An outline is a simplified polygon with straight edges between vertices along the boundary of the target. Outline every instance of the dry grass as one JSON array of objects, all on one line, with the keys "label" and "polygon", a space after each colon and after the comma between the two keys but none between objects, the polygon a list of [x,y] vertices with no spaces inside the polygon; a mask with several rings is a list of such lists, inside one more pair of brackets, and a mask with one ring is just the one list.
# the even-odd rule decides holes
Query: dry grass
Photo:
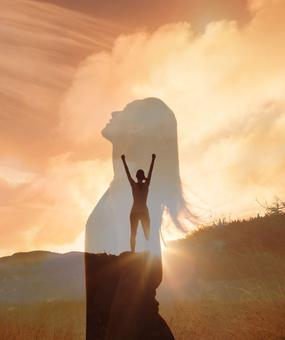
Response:
[{"label": "dry grass", "polygon": [[52,303],[49,303],[37,305],[7,306],[0,307],[0,340],[49,340],[53,339],[60,340],[83,340],[85,335],[84,322],[84,303],[69,302],[56,302]]},{"label": "dry grass", "polygon": [[[177,243],[178,250],[183,250],[190,254],[185,264],[181,259],[177,260],[176,256],[168,259],[175,276],[193,288],[185,291],[186,301],[171,303],[160,303],[161,313],[174,333],[176,340],[198,339],[203,340],[252,340],[285,340],[285,213],[276,214],[255,218],[248,221],[237,221],[212,226],[198,231],[183,241]],[[25,306],[0,306],[0,340],[52,340],[83,340],[85,335],[85,327],[84,304],[80,302],[53,302],[44,304]],[[195,270],[187,274],[185,270],[190,264]]]},{"label": "dry grass", "polygon": [[172,330],[177,340],[199,339],[208,340],[225,340],[229,339],[244,340],[270,340],[285,339],[285,302],[281,303],[253,303],[248,302],[236,303],[231,302],[226,303],[214,301],[199,301],[201,302],[176,303],[175,306],[171,305],[163,307],[161,312],[167,322]]},{"label": "dry grass", "polygon": [[[285,302],[263,302],[259,301],[229,302],[201,300],[189,302],[177,302],[173,304],[161,305],[161,313],[168,323],[174,333],[176,340],[201,339],[221,340],[234,339],[280,340],[285,338]],[[0,310],[0,339],[15,340],[32,340],[36,339],[45,340],[84,340],[84,303],[49,303],[36,306],[6,307],[2,306]]]}]

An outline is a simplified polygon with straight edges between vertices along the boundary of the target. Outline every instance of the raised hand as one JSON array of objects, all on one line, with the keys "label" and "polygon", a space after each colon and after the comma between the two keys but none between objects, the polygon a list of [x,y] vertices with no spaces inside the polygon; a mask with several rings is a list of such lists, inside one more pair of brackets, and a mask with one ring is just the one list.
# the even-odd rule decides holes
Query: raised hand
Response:
[{"label": "raised hand", "polygon": [[125,158],[125,155],[123,154],[122,153],[121,158],[124,162]]},{"label": "raised hand", "polygon": [[152,154],[152,159],[149,170],[146,182],[149,184],[151,179],[153,169],[154,165],[154,163],[156,156],[155,154]]}]

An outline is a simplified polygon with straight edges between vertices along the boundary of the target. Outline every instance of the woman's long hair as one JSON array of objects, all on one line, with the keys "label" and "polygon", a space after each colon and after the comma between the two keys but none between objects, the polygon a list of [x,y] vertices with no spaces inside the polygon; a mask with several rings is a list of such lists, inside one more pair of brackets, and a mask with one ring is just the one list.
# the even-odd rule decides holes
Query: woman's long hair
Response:
[{"label": "woman's long hair", "polygon": [[149,160],[152,153],[157,154],[157,158],[152,180],[149,200],[150,204],[160,205],[162,210],[166,208],[175,226],[181,231],[187,231],[181,220],[186,219],[196,222],[196,217],[190,210],[184,196],[180,176],[178,151],[177,128],[177,124],[175,116],[171,110],[162,100],[155,98],[147,98],[142,100],[137,100],[129,104],[125,109],[124,142],[124,152],[133,171],[141,167],[146,169],[147,160]]}]

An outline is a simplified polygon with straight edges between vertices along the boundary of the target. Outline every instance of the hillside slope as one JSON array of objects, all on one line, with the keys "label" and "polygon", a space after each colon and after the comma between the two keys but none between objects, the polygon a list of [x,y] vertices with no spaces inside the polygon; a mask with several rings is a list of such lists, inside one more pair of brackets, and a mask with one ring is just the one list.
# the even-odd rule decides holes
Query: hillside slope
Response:
[{"label": "hillside slope", "polygon": [[[207,296],[214,291],[218,297],[225,297],[225,289],[229,298],[239,299],[244,289],[248,292],[257,292],[257,287],[262,287],[262,292],[266,291],[269,296],[280,296],[280,289],[285,291],[285,215],[278,214],[268,216],[253,218],[247,221],[236,221],[229,223],[222,223],[202,229],[182,240],[176,241],[169,244],[164,254],[164,261],[165,265],[162,286],[159,290],[160,299],[176,299],[181,295],[190,299],[199,296]],[[77,252],[62,254],[40,251],[26,253],[19,253],[0,259],[0,303],[15,303],[36,302],[60,300],[83,300],[85,295],[85,281],[84,254]],[[234,289],[229,291],[229,285]]]}]

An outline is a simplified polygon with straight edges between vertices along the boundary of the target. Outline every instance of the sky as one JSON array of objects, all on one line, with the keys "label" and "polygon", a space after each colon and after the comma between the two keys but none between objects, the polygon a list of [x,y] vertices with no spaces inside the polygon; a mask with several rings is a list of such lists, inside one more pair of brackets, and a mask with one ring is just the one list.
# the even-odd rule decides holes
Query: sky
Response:
[{"label": "sky", "polygon": [[123,24],[129,30],[143,29],[149,31],[156,29],[165,24],[172,22],[191,21],[191,25],[197,31],[203,31],[207,23],[211,21],[226,19],[231,20],[236,20],[240,23],[246,22],[249,18],[249,11],[246,0],[214,0],[210,1],[206,0],[180,0],[175,2],[171,0],[146,0],[142,1],[136,0],[121,0],[117,1],[109,0],[45,0],[46,2],[55,4],[84,13],[88,13],[101,18]]},{"label": "sky", "polygon": [[277,196],[285,200],[285,110],[285,67],[285,0],[215,1],[206,7],[206,1],[181,1],[175,6],[170,2],[155,2],[117,1],[115,6],[109,1],[63,1],[1,0],[0,23],[0,133],[1,137],[0,146],[0,256],[37,249],[60,251],[80,250],[84,248],[84,231],[86,220],[112,179],[111,146],[99,133],[110,118],[110,112],[122,109],[132,100],[149,97],[160,97],[174,112],[177,119],[181,178],[186,196],[191,207],[198,211],[202,223],[221,217],[229,218],[248,217],[263,211],[258,202],[271,201]]}]

